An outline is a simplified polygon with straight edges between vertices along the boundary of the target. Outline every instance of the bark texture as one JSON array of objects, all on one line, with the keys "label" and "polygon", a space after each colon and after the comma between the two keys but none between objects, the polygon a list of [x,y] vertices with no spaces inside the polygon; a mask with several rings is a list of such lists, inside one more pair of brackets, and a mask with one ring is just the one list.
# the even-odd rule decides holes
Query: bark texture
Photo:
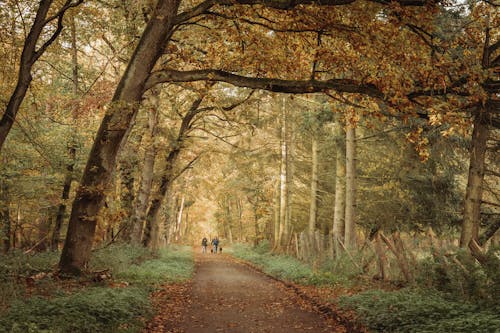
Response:
[{"label": "bark texture", "polygon": [[[316,227],[317,205],[317,199],[318,177],[318,144],[317,140],[313,137],[311,145],[312,154],[311,171],[311,178],[310,199],[309,222],[308,227],[309,237],[312,245],[315,243],[314,235]],[[317,247],[313,247],[314,250]]]},{"label": "bark texture", "polygon": [[471,140],[469,169],[464,207],[463,219],[460,242],[460,247],[465,248],[469,245],[470,241],[478,239],[478,235],[480,220],[480,211],[482,198],[485,167],[485,160],[487,145],[488,132],[487,113],[488,109],[482,109],[475,115],[474,122],[474,126]]},{"label": "bark texture", "polygon": [[134,118],[143,94],[145,84],[157,60],[163,53],[164,48],[172,28],[173,22],[179,6],[179,0],[159,0],[152,16],[145,29],[123,76],[116,90],[111,103],[103,119],[90,154],[72,209],[66,240],[59,263],[59,267],[62,272],[70,274],[80,274],[89,260],[97,221],[97,217],[105,199],[105,192],[111,180],[112,175],[115,168],[118,149]]},{"label": "bark texture", "polygon": [[159,107],[159,91],[154,91],[148,99],[149,99],[151,107],[149,108],[148,115],[148,132],[147,139],[149,143],[146,147],[144,158],[140,185],[135,203],[134,204],[134,210],[131,219],[131,238],[133,242],[140,243],[142,236],[144,223],[152,187],[153,183],[154,167],[157,153],[157,149],[155,143],[155,138],[157,134]]},{"label": "bark texture", "polygon": [[6,253],[10,251],[11,245],[11,229],[10,208],[9,210],[10,203],[7,183],[2,179],[0,179],[0,222],[2,226],[2,231],[0,234],[2,238],[3,252]]},{"label": "bark texture", "polygon": [[336,159],[335,193],[334,215],[333,226],[332,228],[333,232],[334,250],[336,255],[340,254],[343,248],[341,244],[344,244],[345,224],[345,196],[346,192],[345,188],[346,168],[345,131],[337,116],[337,121],[335,125],[335,137]]},{"label": "bark texture", "polygon": [[349,125],[346,134],[346,195],[345,218],[345,246],[346,250],[354,250],[356,247],[356,230],[355,226],[356,196],[356,155],[355,128],[351,125]]}]

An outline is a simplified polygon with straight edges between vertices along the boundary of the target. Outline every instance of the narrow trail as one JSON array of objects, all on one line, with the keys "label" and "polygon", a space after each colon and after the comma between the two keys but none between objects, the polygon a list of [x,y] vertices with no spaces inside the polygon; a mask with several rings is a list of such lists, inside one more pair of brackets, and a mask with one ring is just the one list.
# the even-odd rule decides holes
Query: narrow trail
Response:
[{"label": "narrow trail", "polygon": [[[177,295],[179,306],[183,308],[181,312],[177,311],[175,323],[162,323],[150,326],[147,332],[161,332],[208,333],[220,332],[235,333],[258,333],[268,332],[272,333],[317,332],[345,332],[344,328],[312,310],[310,306],[294,293],[278,282],[235,260],[224,254],[207,254],[196,254],[196,270],[192,281],[189,287],[185,288],[184,295]],[[169,295],[166,301],[175,302],[175,296]],[[159,325],[165,330],[153,329]]]}]

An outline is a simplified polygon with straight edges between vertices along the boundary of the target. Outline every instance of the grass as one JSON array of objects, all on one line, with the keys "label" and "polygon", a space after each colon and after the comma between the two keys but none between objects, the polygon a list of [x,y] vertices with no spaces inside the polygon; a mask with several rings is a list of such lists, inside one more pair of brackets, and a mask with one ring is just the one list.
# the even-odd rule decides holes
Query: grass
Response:
[{"label": "grass", "polygon": [[32,297],[25,301],[14,302],[7,314],[0,319],[0,332],[86,332],[124,332],[137,330],[141,325],[139,318],[148,316],[151,312],[151,307],[149,303],[147,289],[134,287],[119,289],[112,289],[104,287],[92,287],[73,294],[48,298]]},{"label": "grass", "polygon": [[251,262],[268,274],[280,279],[304,285],[329,286],[334,286],[340,284],[349,284],[349,277],[345,275],[335,274],[329,270],[319,269],[314,270],[311,266],[293,257],[284,255],[277,255],[269,252],[266,245],[262,245],[256,249],[250,246],[241,244],[232,245],[231,252],[235,257]]},{"label": "grass", "polygon": [[179,282],[190,278],[193,272],[194,267],[193,262],[192,255],[189,248],[177,247],[170,247],[172,248],[160,250],[158,257],[146,260],[139,264],[134,264],[121,271],[116,274],[117,278],[124,280],[133,284],[148,284],[152,286],[156,286],[161,283],[168,282]]},{"label": "grass", "polygon": [[342,297],[339,302],[340,306],[345,309],[354,310],[363,324],[374,332],[396,332],[401,333],[408,332],[432,332],[436,333],[455,332],[474,332],[478,333],[485,332],[500,332],[500,313],[494,309],[482,308],[472,303],[449,300],[439,293],[412,289],[401,289],[403,290],[389,292],[377,290],[368,291],[355,295]]},{"label": "grass", "polygon": [[[1,287],[2,305],[0,309],[0,332],[42,332],[46,333],[71,332],[77,333],[98,332],[139,332],[152,313],[149,294],[153,289],[163,283],[182,281],[191,277],[194,265],[190,248],[184,247],[170,247],[153,254],[144,248],[127,245],[115,245],[95,252],[90,264],[91,270],[109,269],[114,279],[120,281],[122,288],[113,288],[105,283],[87,283],[79,284],[79,281],[57,281],[47,278],[38,281],[28,289],[20,277],[29,276],[38,272],[52,272],[58,260],[58,253],[44,253],[27,256],[20,253],[13,253],[0,258]],[[36,295],[23,300],[28,294],[28,290]],[[70,289],[66,284],[70,283]]]}]

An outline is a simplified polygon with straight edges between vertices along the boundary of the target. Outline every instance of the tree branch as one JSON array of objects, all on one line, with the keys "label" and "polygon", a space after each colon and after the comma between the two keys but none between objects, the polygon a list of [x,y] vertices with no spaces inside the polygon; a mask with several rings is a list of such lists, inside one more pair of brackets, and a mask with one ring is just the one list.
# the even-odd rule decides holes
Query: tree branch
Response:
[{"label": "tree branch", "polygon": [[58,18],[58,19],[65,15],[65,13],[68,9],[76,7],[83,3],[84,0],[78,0],[77,2],[73,3],[72,4],[72,0],[67,0],[66,2],[57,13],[50,17],[45,20],[45,25]]},{"label": "tree branch", "polygon": [[67,0],[65,4],[59,11],[59,12],[45,21],[44,25],[46,25],[57,17],[58,20],[56,29],[49,39],[41,46],[39,50],[35,51],[33,57],[33,62],[35,62],[45,51],[58,37],[63,30],[63,26],[62,21],[63,23],[64,16],[68,9],[75,7],[81,4],[85,0],[79,0],[75,3],[71,3],[71,0]]},{"label": "tree branch", "polygon": [[[238,5],[258,5],[265,6],[277,9],[287,10],[292,9],[300,5],[313,5],[311,4],[322,6],[338,6],[347,5],[355,2],[357,0],[207,0],[190,9],[177,15],[174,24],[177,25],[185,22],[195,17],[206,14],[209,9],[215,5],[231,6]],[[439,2],[436,0],[397,0],[396,2],[403,6],[424,6],[428,4],[433,4]],[[387,0],[367,0],[369,1],[385,5],[390,4],[391,1]]]},{"label": "tree branch", "polygon": [[163,70],[152,73],[145,86],[145,91],[157,84],[167,82],[192,82],[196,81],[225,82],[237,86],[283,93],[305,94],[309,93],[324,92],[331,90],[347,93],[358,93],[380,99],[384,99],[384,94],[371,84],[364,84],[352,79],[333,79],[321,81],[313,80],[289,80],[270,78],[256,78],[239,75],[220,70],[205,69],[207,70],[178,71],[174,70]]},{"label": "tree branch", "polygon": [[172,182],[174,181],[180,176],[187,170],[192,167],[193,164],[201,157],[203,153],[201,153],[198,155],[193,159],[186,165],[175,175],[172,178]]},{"label": "tree branch", "polygon": [[494,223],[490,224],[485,231],[479,238],[478,243],[479,241],[479,245],[483,246],[491,237],[493,237],[500,228],[500,219],[497,219]]}]

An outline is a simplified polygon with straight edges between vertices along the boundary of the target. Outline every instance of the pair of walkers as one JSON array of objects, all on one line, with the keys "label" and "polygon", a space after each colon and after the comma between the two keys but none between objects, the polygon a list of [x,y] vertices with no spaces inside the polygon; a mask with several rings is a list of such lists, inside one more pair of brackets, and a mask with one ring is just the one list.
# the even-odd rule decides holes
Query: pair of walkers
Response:
[{"label": "pair of walkers", "polygon": [[[216,237],[212,239],[211,244],[214,247],[211,249],[211,253],[215,253],[215,255],[218,251],[222,252],[222,248],[219,247],[219,241],[218,237]],[[205,236],[202,240],[202,253],[206,253],[207,251],[208,241],[206,237]]]}]

